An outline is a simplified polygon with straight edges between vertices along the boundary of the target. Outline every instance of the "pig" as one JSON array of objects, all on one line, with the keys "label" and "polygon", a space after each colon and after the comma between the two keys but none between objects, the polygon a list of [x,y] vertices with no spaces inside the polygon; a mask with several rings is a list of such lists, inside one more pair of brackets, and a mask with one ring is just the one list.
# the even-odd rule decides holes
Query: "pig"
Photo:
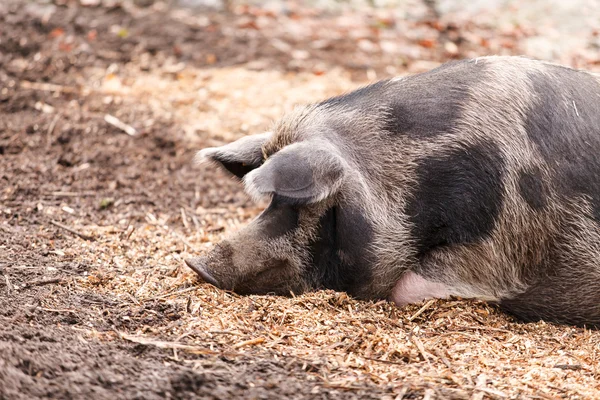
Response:
[{"label": "pig", "polygon": [[297,108],[285,115],[269,132],[248,136],[223,146],[201,150],[196,157],[216,163],[241,180],[246,192],[254,199],[267,199],[268,207],[246,227],[214,247],[207,255],[186,262],[204,281],[235,293],[287,295],[322,289],[341,290],[358,299],[388,299],[400,306],[433,298],[475,298],[495,303],[522,321],[546,321],[590,327],[600,327],[600,78],[590,73],[527,58],[494,56],[451,62],[425,73],[385,80],[321,102]]}]

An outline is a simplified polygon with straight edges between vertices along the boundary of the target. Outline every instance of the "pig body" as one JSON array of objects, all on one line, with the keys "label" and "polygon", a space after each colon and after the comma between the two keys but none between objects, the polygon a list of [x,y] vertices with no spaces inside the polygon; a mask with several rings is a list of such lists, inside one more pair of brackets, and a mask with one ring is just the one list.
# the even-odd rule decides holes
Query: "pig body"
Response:
[{"label": "pig body", "polygon": [[294,110],[274,126],[272,132],[246,137],[228,145],[202,150],[198,156],[216,162],[243,180],[247,193],[256,198],[271,198],[270,206],[246,228],[216,246],[207,256],[187,261],[207,282],[243,293],[288,294],[323,288],[340,290],[362,299],[389,299],[400,305],[432,298],[455,296],[491,300],[523,320],[543,320],[600,327],[600,82],[593,74],[522,58],[512,57],[488,57],[446,64],[429,72],[400,79],[385,80],[341,96]]}]

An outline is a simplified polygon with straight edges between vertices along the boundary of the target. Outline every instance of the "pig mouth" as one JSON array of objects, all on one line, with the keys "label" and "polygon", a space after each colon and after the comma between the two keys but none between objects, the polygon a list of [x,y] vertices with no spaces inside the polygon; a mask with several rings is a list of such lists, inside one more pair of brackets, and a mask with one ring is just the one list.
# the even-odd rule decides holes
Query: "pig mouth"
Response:
[{"label": "pig mouth", "polygon": [[209,273],[206,270],[205,264],[202,260],[202,258],[192,258],[187,260],[186,258],[185,263],[195,272],[206,282],[218,288],[219,284],[217,280]]}]

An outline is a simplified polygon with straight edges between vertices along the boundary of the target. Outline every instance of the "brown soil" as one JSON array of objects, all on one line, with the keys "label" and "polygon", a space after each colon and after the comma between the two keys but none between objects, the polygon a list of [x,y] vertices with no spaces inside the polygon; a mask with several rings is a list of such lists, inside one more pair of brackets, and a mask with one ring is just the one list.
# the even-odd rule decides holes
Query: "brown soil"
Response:
[{"label": "brown soil", "polygon": [[[220,398],[486,398],[591,398],[600,396],[597,380],[600,337],[597,332],[543,324],[519,324],[484,303],[458,301],[432,302],[400,310],[386,303],[357,302],[340,293],[321,292],[293,298],[241,297],[199,283],[181,261],[188,255],[201,253],[259,213],[236,182],[211,167],[194,169],[191,162],[195,150],[267,128],[270,121],[297,103],[313,101],[356,87],[367,79],[426,69],[446,59],[494,53],[519,53],[519,39],[533,32],[526,27],[499,34],[486,25],[493,15],[463,26],[431,18],[435,15],[421,5],[402,20],[380,10],[335,13],[289,6],[287,14],[240,5],[226,12],[169,8],[160,3],[145,8],[119,2],[84,8],[74,1],[34,2],[13,0],[0,3],[0,399],[61,398]],[[104,120],[107,113],[139,132],[134,137]]]}]

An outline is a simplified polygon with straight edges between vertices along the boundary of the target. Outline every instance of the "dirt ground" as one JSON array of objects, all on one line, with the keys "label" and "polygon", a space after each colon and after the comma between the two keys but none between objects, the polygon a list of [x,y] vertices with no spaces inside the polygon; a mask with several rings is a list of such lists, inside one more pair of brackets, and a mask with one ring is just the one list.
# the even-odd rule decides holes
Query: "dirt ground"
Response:
[{"label": "dirt ground", "polygon": [[[484,303],[455,300],[430,302],[401,309],[384,302],[358,302],[341,293],[321,292],[290,298],[234,295],[198,282],[181,260],[201,253],[257,215],[261,206],[252,204],[237,182],[212,167],[194,168],[191,162],[196,150],[267,129],[270,123],[290,107],[344,92],[378,78],[427,70],[445,60],[491,54],[522,54],[524,44],[543,34],[542,28],[522,23],[498,26],[494,12],[480,13],[475,19],[456,14],[444,15],[418,1],[404,1],[397,9],[301,8],[298,2],[275,2],[264,8],[229,2],[228,10],[189,9],[154,1],[8,1],[0,2],[0,399],[148,399],[161,398],[328,399],[373,398],[406,399],[600,398],[600,334],[595,331],[543,323],[521,324]],[[555,54],[554,61],[594,69],[598,62],[595,31],[566,53]]]}]

